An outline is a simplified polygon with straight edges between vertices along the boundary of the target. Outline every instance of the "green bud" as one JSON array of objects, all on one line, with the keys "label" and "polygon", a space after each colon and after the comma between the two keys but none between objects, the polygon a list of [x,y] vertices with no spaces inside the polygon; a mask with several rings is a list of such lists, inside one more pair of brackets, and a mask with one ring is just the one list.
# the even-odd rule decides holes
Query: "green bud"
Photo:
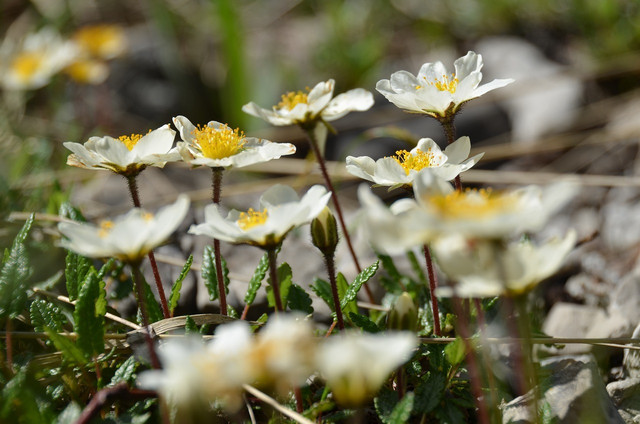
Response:
[{"label": "green bud", "polygon": [[392,330],[407,330],[415,332],[418,327],[418,311],[409,293],[403,292],[396,300],[388,315],[387,329]]},{"label": "green bud", "polygon": [[321,213],[311,222],[311,235],[313,244],[325,255],[333,255],[338,243],[338,233],[336,220],[334,216],[331,212],[328,207],[325,207]]}]

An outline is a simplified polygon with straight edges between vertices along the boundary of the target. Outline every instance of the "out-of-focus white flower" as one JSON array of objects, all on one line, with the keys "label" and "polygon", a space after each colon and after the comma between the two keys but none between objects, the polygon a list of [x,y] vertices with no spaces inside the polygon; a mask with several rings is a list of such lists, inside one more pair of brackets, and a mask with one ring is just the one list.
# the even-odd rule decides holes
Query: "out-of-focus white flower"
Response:
[{"label": "out-of-focus white flower", "polygon": [[127,48],[127,40],[123,28],[117,25],[107,24],[100,24],[87,26],[80,29],[72,36],[72,40],[76,43],[83,53],[91,57],[106,60],[112,59],[124,53]]},{"label": "out-of-focus white flower", "polygon": [[464,103],[497,88],[503,87],[511,83],[513,79],[498,79],[483,85],[479,85],[482,78],[481,69],[483,65],[481,56],[470,50],[466,55],[454,61],[455,73],[449,73],[441,61],[423,64],[416,76],[404,70],[393,73],[389,80],[385,79],[378,81],[375,88],[396,106],[409,112],[426,114],[439,119],[450,117],[456,113]]},{"label": "out-of-focus white flower", "polygon": [[3,42],[0,66],[0,82],[5,89],[14,90],[28,90],[40,88],[48,84],[53,76],[71,63],[76,59],[78,52],[77,46],[72,42],[63,40],[59,34],[51,28],[47,27],[35,33],[29,34],[21,42],[14,44],[10,41]]},{"label": "out-of-focus white flower", "polygon": [[77,82],[83,84],[93,84],[95,85],[100,84],[106,80],[109,74],[109,69],[105,62],[98,60],[86,58],[82,58],[75,61],[69,65],[64,70],[64,72]]},{"label": "out-of-focus white flower", "polygon": [[395,156],[382,158],[375,161],[371,158],[366,156],[355,157],[351,156],[346,157],[347,171],[351,174],[382,186],[387,186],[391,189],[406,185],[411,185],[419,171],[426,168],[432,169],[437,176],[448,181],[453,179],[461,173],[469,169],[478,162],[484,153],[468,158],[471,146],[469,137],[462,137],[449,145],[442,151],[435,141],[429,138],[421,138],[416,147],[410,151],[402,150],[397,151]]},{"label": "out-of-focus white flower", "polygon": [[299,125],[306,126],[313,124],[320,120],[328,122],[341,118],[351,111],[366,111],[374,104],[373,96],[369,91],[359,88],[347,91],[333,98],[335,80],[331,79],[325,82],[319,82],[314,88],[307,92],[289,92],[283,95],[280,102],[271,109],[264,109],[252,102],[243,106],[242,110],[246,113],[258,117],[275,126]]},{"label": "out-of-focus white flower", "polygon": [[184,218],[188,210],[190,202],[186,195],[180,195],[175,203],[161,208],[155,215],[136,207],[127,213],[112,220],[105,220],[98,225],[76,222],[63,222],[58,225],[58,229],[66,237],[61,240],[61,246],[84,256],[96,258],[105,258],[114,257],[124,261],[134,263],[141,260],[153,249],[165,241],[177,228]]},{"label": "out-of-focus white flower", "polygon": [[117,139],[109,136],[99,137],[92,137],[84,144],[69,142],[62,143],[65,147],[73,152],[67,159],[67,165],[90,169],[107,170],[126,175],[135,175],[148,166],[162,167],[169,161],[179,161],[180,156],[176,148],[172,148],[175,136],[175,132],[166,124],[161,127],[144,135],[138,134],[132,134],[128,136],[121,136]]},{"label": "out-of-focus white flower", "polygon": [[552,275],[559,269],[566,257],[575,245],[576,233],[571,230],[562,240],[554,239],[537,247],[532,242],[505,243],[483,240],[470,240],[458,235],[439,238],[431,246],[440,267],[446,275],[455,282],[455,286],[447,286],[439,287],[436,292],[440,296],[450,296],[454,294],[463,298],[479,298],[503,295],[517,295],[528,292],[543,280]]},{"label": "out-of-focus white flower", "polygon": [[280,185],[275,185],[267,190],[260,198],[258,210],[250,209],[246,212],[232,210],[225,219],[221,214],[217,205],[211,204],[205,207],[205,222],[191,227],[189,233],[199,235],[205,235],[216,239],[238,244],[248,244],[266,248],[272,248],[280,244],[288,232],[294,228],[308,223],[313,219],[318,216],[326,205],[331,195],[324,187],[317,185],[310,188],[301,199],[291,187]]},{"label": "out-of-focus white flower", "polygon": [[416,336],[410,332],[392,332],[372,334],[364,334],[353,332],[347,332],[327,339],[320,345],[317,358],[317,367],[331,389],[336,402],[346,407],[358,407],[373,398],[392,371],[407,361],[410,357],[418,342]]},{"label": "out-of-focus white flower", "polygon": [[238,129],[234,130],[224,124],[212,121],[203,127],[196,127],[184,116],[173,117],[174,124],[179,131],[183,141],[178,143],[177,147],[184,161],[193,165],[200,165],[225,168],[234,167],[242,167],[279,158],[284,155],[295,154],[296,148],[290,143],[276,143],[252,137],[246,137]]}]

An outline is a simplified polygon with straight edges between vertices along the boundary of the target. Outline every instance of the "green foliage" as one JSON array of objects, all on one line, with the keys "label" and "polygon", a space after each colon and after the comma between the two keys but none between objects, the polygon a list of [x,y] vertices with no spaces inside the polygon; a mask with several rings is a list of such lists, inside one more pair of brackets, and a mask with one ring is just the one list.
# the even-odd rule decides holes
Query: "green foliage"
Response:
[{"label": "green foliage", "polygon": [[251,279],[245,296],[244,301],[246,305],[251,305],[255,300],[256,295],[262,283],[269,268],[269,262],[268,253],[265,253],[262,257]]},{"label": "green foliage", "polygon": [[[202,276],[209,293],[209,299],[212,301],[219,299],[218,282],[214,250],[212,246],[205,246],[202,265]],[[225,260],[221,258],[223,281],[225,289],[225,293],[228,293],[229,280],[228,275],[229,271]]]},{"label": "green foliage", "polygon": [[381,421],[386,424],[388,423],[387,419],[393,412],[395,408],[399,401],[399,397],[398,392],[392,390],[386,387],[383,387],[378,394],[378,395],[374,400],[374,404],[376,412]]},{"label": "green foliage", "polygon": [[[154,295],[148,283],[147,283],[143,279],[142,283],[144,286],[145,301],[146,303],[148,315],[150,323],[156,322],[164,319],[164,317],[161,306]],[[140,316],[140,322],[142,322],[142,318]]]},{"label": "green foliage", "polygon": [[62,202],[59,208],[58,213],[61,217],[67,218],[76,221],[82,222],[86,222],[86,220],[82,213],[69,202],[67,200],[66,202]]},{"label": "green foliage", "polygon": [[91,261],[87,258],[70,251],[68,251],[65,262],[65,271],[66,285],[68,296],[71,301],[75,301],[78,297],[82,284],[85,280],[87,275],[93,268]]},{"label": "green foliage", "polygon": [[0,393],[0,422],[27,424],[49,424],[55,420],[55,415],[51,408],[52,403],[42,388],[35,380],[26,367],[20,369],[13,377],[2,389]]},{"label": "green foliage", "polygon": [[193,262],[193,255],[190,255],[185,264],[179,276],[173,286],[169,298],[169,302],[168,306],[171,313],[174,311],[177,305],[180,298],[180,291],[182,287],[183,282],[190,269]]},{"label": "green foliage", "polygon": [[[277,277],[279,282],[279,286],[281,301],[283,306],[288,304],[287,303],[290,287],[291,289],[292,284],[292,271],[290,266],[286,262],[281,264],[278,268],[277,273]],[[268,304],[272,308],[276,306],[275,303],[275,298],[273,292],[271,278],[268,279],[269,285],[266,290],[267,294]]]},{"label": "green foliage", "polygon": [[106,312],[106,304],[104,282],[98,278],[95,269],[87,274],[80,291],[74,312],[74,329],[78,334],[77,346],[82,350],[85,355],[89,358],[104,351],[104,316]]},{"label": "green foliage", "polygon": [[375,263],[365,269],[358,275],[354,281],[349,287],[344,296],[341,300],[341,307],[344,311],[348,304],[356,299],[357,294],[362,286],[364,284],[372,278],[378,270],[379,263],[377,260]]},{"label": "green foliage", "polygon": [[42,299],[35,299],[30,306],[30,316],[31,322],[36,332],[44,332],[44,328],[46,327],[56,332],[62,332],[67,319],[58,306]]},{"label": "green foliage", "polygon": [[187,315],[186,317],[185,324],[185,333],[188,334],[196,334],[200,332],[196,323],[191,316]]},{"label": "green foliage", "polygon": [[408,422],[412,411],[415,397],[413,392],[408,392],[398,404],[394,408],[390,415],[384,419],[385,424],[400,424]]},{"label": "green foliage", "polygon": [[305,290],[293,282],[289,290],[287,303],[290,310],[295,311],[293,310],[301,311],[307,314],[312,314],[314,310],[312,306],[312,300]]},{"label": "green foliage", "polygon": [[77,344],[66,337],[44,326],[44,330],[56,348],[62,353],[64,360],[73,364],[77,364],[81,365],[87,363],[88,361],[87,357]]},{"label": "green foliage", "polygon": [[110,385],[114,385],[123,382],[132,382],[135,376],[135,372],[138,366],[138,362],[136,361],[135,356],[131,356],[120,364],[110,381]]},{"label": "green foliage", "polygon": [[5,251],[4,258],[0,272],[0,318],[8,317],[12,319],[18,316],[24,309],[27,299],[28,280],[31,275],[32,271],[26,249],[25,242],[34,220],[34,215],[32,214],[15,238],[10,249]]},{"label": "green foliage", "polygon": [[316,278],[313,283],[311,287],[312,291],[326,303],[333,312],[335,312],[335,306],[333,300],[331,288],[330,284],[322,279]]},{"label": "green foliage", "polygon": [[445,392],[447,379],[445,374],[434,370],[429,372],[422,376],[420,383],[415,391],[414,411],[418,414],[427,414],[434,410],[439,404]]},{"label": "green foliage", "polygon": [[461,338],[457,337],[454,341],[448,344],[445,348],[445,353],[449,362],[453,365],[457,365],[461,363],[464,359],[466,355],[466,349],[464,341]]},{"label": "green foliage", "polygon": [[376,333],[382,331],[382,329],[367,317],[353,312],[348,312],[348,316],[352,323],[359,327],[364,331],[370,333]]}]

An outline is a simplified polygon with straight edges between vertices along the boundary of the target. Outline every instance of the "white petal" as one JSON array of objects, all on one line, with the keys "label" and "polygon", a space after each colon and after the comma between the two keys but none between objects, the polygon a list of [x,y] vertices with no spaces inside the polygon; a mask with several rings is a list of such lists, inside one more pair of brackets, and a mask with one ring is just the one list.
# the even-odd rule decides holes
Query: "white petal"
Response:
[{"label": "white petal", "polygon": [[144,136],[136,143],[132,150],[140,159],[156,154],[162,154],[168,152],[174,144],[175,132],[170,128],[168,124],[166,124]]},{"label": "white petal", "polygon": [[192,144],[195,142],[195,137],[194,133],[197,128],[192,124],[190,120],[185,117],[181,115],[173,118],[173,122],[180,134],[181,139],[186,142]]},{"label": "white petal", "polygon": [[488,83],[480,86],[474,90],[473,95],[474,98],[481,96],[486,93],[495,89],[500,88],[506,86],[510,84],[515,81],[512,79],[496,79]]},{"label": "white petal", "polygon": [[473,72],[480,71],[483,65],[482,56],[470,50],[466,55],[462,57],[457,59],[454,63],[456,76],[460,82]]},{"label": "white petal", "polygon": [[470,154],[471,144],[469,137],[465,136],[459,138],[455,141],[446,147],[444,152],[448,158],[448,162],[452,164],[459,164],[466,160]]},{"label": "white petal", "polygon": [[340,118],[352,111],[367,111],[374,103],[373,95],[369,91],[357,88],[343,93],[335,97],[322,112],[322,117],[327,121],[332,121]]}]

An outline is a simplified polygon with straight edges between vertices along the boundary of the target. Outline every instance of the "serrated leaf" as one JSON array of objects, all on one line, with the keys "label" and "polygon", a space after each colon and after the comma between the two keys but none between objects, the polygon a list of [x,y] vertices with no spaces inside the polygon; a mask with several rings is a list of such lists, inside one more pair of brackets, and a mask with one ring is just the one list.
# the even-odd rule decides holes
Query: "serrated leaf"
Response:
[{"label": "serrated leaf", "polygon": [[183,282],[190,269],[193,262],[193,255],[190,255],[185,264],[178,278],[172,287],[169,299],[169,309],[172,315],[176,307],[180,298],[180,291],[182,287]]},{"label": "serrated leaf", "polygon": [[143,278],[143,282],[145,289],[145,299],[147,308],[148,316],[150,323],[156,322],[164,319],[164,315],[161,307],[159,303],[156,299],[148,283]]},{"label": "serrated leaf", "polygon": [[[209,299],[212,301],[219,299],[217,271],[216,270],[214,248],[208,245],[204,247],[202,266],[202,277],[209,293]],[[229,280],[228,275],[229,271],[225,260],[221,257],[222,270],[224,287],[225,287],[225,293],[228,293]]]},{"label": "serrated leaf", "polygon": [[85,279],[80,290],[73,315],[74,317],[74,331],[78,333],[77,346],[89,358],[104,351],[104,317],[106,310],[106,304],[104,282],[98,279],[96,271],[92,270]]},{"label": "serrated leaf", "polygon": [[98,279],[103,280],[105,276],[108,272],[112,270],[116,262],[115,258],[110,258],[100,269],[98,273]]},{"label": "serrated leaf", "polygon": [[70,402],[67,406],[57,418],[56,424],[64,424],[73,423],[77,421],[80,416],[82,412],[82,408],[75,402]]},{"label": "serrated leaf", "polygon": [[191,316],[187,315],[185,321],[185,333],[188,334],[192,334],[199,333],[199,331],[198,327],[196,323]]},{"label": "serrated leaf", "polygon": [[363,284],[364,284],[372,278],[378,270],[379,263],[377,260],[375,263],[365,269],[358,275],[354,281],[349,287],[343,298],[341,300],[341,308],[344,310],[348,303],[355,300],[359,291]]},{"label": "serrated leaf", "polygon": [[405,395],[395,407],[385,422],[387,424],[403,424],[407,422],[410,418],[414,403],[414,392],[409,392],[405,394]]},{"label": "serrated leaf", "polygon": [[374,404],[376,412],[381,421],[386,424],[387,422],[386,420],[388,416],[390,416],[393,411],[398,403],[399,398],[398,393],[386,387],[383,387],[378,394],[378,395],[374,400]]},{"label": "serrated leaf", "polygon": [[59,208],[58,214],[62,217],[68,218],[77,221],[82,222],[86,222],[86,220],[80,211],[76,208],[69,202],[63,202]]},{"label": "serrated leaf", "polygon": [[379,254],[377,255],[382,265],[383,269],[385,270],[389,277],[395,280],[399,280],[403,277],[398,270],[392,258],[387,255]]},{"label": "serrated leaf", "polygon": [[[338,293],[339,299],[344,299],[345,296],[349,288],[349,285],[346,279],[342,273],[338,273],[336,277],[336,282]],[[341,307],[343,314],[356,313],[356,315],[358,311],[357,307],[357,303],[354,299],[346,305]]]},{"label": "serrated leaf", "polygon": [[430,412],[439,405],[442,398],[445,392],[447,382],[447,378],[445,374],[440,372],[432,371],[421,378],[418,386],[416,387],[415,392],[414,411],[418,414],[425,414]]},{"label": "serrated leaf", "polygon": [[375,323],[368,318],[364,316],[357,313],[349,312],[348,316],[352,323],[360,328],[364,331],[370,333],[376,333],[382,331]]},{"label": "serrated leaf", "polygon": [[301,311],[307,314],[312,314],[314,310],[312,306],[312,300],[307,292],[302,288],[294,283],[293,283],[289,289],[288,298],[288,306],[290,310],[294,310]]},{"label": "serrated leaf", "polygon": [[34,213],[27,220],[16,237],[10,250],[5,250],[4,260],[0,272],[0,318],[8,317],[12,319],[18,316],[24,308],[27,300],[28,279],[32,272],[24,243],[34,220]]},{"label": "serrated leaf", "polygon": [[428,284],[427,278],[414,252],[409,249],[406,254],[409,261],[414,272],[422,284]]},{"label": "serrated leaf", "polygon": [[329,283],[321,279],[316,278],[313,283],[311,287],[312,291],[322,299],[329,307],[335,313],[335,307],[332,296],[331,287]]},{"label": "serrated leaf", "polygon": [[87,359],[82,351],[77,344],[66,337],[46,327],[45,326],[44,330],[54,345],[63,355],[64,359],[74,364],[83,364],[87,363]]},{"label": "serrated leaf", "polygon": [[248,289],[244,299],[245,305],[251,305],[255,300],[256,295],[264,279],[269,267],[268,253],[265,253],[262,257],[249,283]]},{"label": "serrated leaf", "polygon": [[135,359],[135,356],[131,356],[121,364],[115,372],[111,380],[109,385],[113,386],[114,385],[121,382],[132,382],[135,375],[136,368],[138,367],[138,363]]},{"label": "serrated leaf", "polygon": [[76,300],[82,284],[85,280],[87,275],[93,268],[91,261],[87,258],[70,251],[68,251],[65,262],[65,270],[66,286],[69,299],[72,301]]},{"label": "serrated leaf", "polygon": [[[292,284],[292,272],[290,267],[288,263],[284,262],[278,268],[277,272],[277,276],[279,283],[279,288],[281,300],[283,307],[286,306],[290,288]],[[273,292],[271,280],[269,277],[268,281],[269,285],[266,290],[267,294],[268,305],[271,307],[275,307],[275,298]]]},{"label": "serrated leaf", "polygon": [[445,347],[445,351],[446,357],[449,363],[453,365],[457,365],[462,363],[466,355],[465,349],[466,350],[464,342],[461,338],[457,337],[454,341],[450,343]]},{"label": "serrated leaf", "polygon": [[30,316],[31,322],[36,332],[43,332],[45,327],[49,327],[52,331],[61,332],[67,320],[65,316],[58,306],[41,299],[35,299],[30,306]]}]

